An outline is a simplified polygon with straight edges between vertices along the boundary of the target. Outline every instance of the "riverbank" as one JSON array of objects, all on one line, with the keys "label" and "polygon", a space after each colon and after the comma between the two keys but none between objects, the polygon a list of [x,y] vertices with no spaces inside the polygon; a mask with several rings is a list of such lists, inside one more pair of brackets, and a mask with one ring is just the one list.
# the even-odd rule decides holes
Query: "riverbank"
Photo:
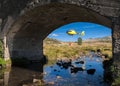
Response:
[{"label": "riverbank", "polygon": [[69,43],[53,44],[48,44],[44,43],[43,48],[44,48],[43,52],[46,57],[47,55],[48,60],[57,60],[55,59],[63,57],[70,58],[76,58],[80,56],[87,55],[90,51],[94,51],[95,52],[99,49],[100,49],[102,54],[105,55],[109,56],[108,57],[108,59],[112,58],[112,44],[110,43],[91,43],[93,44],[89,43],[84,43],[84,41],[82,45],[78,45],[77,43],[72,43],[72,45],[69,45]]}]

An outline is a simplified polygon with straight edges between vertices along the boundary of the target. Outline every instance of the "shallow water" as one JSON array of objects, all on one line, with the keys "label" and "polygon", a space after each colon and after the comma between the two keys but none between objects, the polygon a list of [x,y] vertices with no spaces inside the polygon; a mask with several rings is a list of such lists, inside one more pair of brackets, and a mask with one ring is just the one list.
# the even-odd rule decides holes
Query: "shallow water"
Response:
[{"label": "shallow water", "polygon": [[[24,67],[12,67],[10,71],[8,71],[0,72],[0,86],[109,86],[108,84],[104,82],[103,77],[104,79],[104,71],[102,63],[102,59],[99,57],[93,57],[91,58],[87,57],[84,57],[80,58],[71,62],[71,65],[65,67],[62,65],[60,66],[55,63],[54,64],[49,66],[47,65],[43,66],[42,64],[38,63],[31,63],[31,64]],[[84,64],[79,63],[80,61],[84,61]],[[92,70],[92,72],[87,72],[90,70]]]},{"label": "shallow water", "polygon": [[[95,57],[91,59],[92,58],[86,57],[84,59],[85,63],[83,64],[77,63],[80,59],[73,61],[72,64],[73,66],[74,64],[75,68],[79,68],[84,67],[84,70],[80,70],[78,69],[76,73],[76,71],[71,73],[71,67],[65,68],[63,68],[63,67],[56,64],[55,64],[52,66],[47,66],[44,68],[44,72],[46,72],[46,75],[43,76],[44,81],[49,83],[50,82],[54,82],[55,85],[54,86],[78,86],[76,85],[81,86],[108,86],[108,84],[103,81],[103,75],[104,71],[102,65],[103,67],[102,63],[102,59],[99,57]],[[95,70],[95,72],[90,74],[89,75],[87,71],[89,70],[91,69]]]}]

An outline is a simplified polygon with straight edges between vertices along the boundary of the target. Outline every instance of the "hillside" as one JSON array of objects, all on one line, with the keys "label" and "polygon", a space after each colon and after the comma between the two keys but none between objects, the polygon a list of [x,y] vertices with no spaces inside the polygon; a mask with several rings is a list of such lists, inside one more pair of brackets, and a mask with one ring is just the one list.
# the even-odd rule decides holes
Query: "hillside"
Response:
[{"label": "hillside", "polygon": [[111,44],[112,40],[111,36],[105,36],[107,37],[95,38],[90,38],[84,41],[85,42],[110,42]]},{"label": "hillside", "polygon": [[[111,36],[101,37],[101,38],[89,38],[89,39],[83,40],[83,42],[88,42],[89,43],[89,42],[109,42],[110,43],[112,42],[112,39]],[[56,39],[53,39],[53,38],[46,38],[44,41],[45,44],[60,44],[64,42],[62,42]],[[65,43],[65,42],[64,43]]]},{"label": "hillside", "polygon": [[61,44],[61,42],[59,40],[50,38],[45,38],[44,41],[45,44]]}]

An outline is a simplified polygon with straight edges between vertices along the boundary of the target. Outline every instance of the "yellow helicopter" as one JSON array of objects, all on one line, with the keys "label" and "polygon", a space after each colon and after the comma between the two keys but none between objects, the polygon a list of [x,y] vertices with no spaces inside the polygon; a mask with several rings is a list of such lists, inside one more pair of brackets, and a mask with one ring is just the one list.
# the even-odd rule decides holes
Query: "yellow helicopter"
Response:
[{"label": "yellow helicopter", "polygon": [[69,35],[74,35],[79,34],[77,35],[84,36],[85,35],[85,31],[80,32],[82,33],[77,33],[76,31],[71,29],[72,30],[68,30],[66,33]]},{"label": "yellow helicopter", "polygon": [[68,30],[66,33],[69,35],[76,35],[78,33],[74,30]]}]

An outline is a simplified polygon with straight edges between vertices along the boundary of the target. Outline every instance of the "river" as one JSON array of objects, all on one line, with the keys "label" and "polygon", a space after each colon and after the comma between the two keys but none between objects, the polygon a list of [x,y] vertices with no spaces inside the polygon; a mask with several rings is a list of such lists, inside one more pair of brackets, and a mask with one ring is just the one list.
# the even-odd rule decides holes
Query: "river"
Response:
[{"label": "river", "polygon": [[55,62],[51,65],[47,65],[47,64],[43,66],[41,63],[32,63],[29,65],[23,67],[17,66],[12,66],[11,69],[7,70],[0,70],[0,86],[111,86],[108,83],[104,82],[104,71],[101,57],[97,57],[97,56],[90,57],[86,56],[87,57],[81,57],[71,61],[71,62],[66,64],[66,62]]}]

